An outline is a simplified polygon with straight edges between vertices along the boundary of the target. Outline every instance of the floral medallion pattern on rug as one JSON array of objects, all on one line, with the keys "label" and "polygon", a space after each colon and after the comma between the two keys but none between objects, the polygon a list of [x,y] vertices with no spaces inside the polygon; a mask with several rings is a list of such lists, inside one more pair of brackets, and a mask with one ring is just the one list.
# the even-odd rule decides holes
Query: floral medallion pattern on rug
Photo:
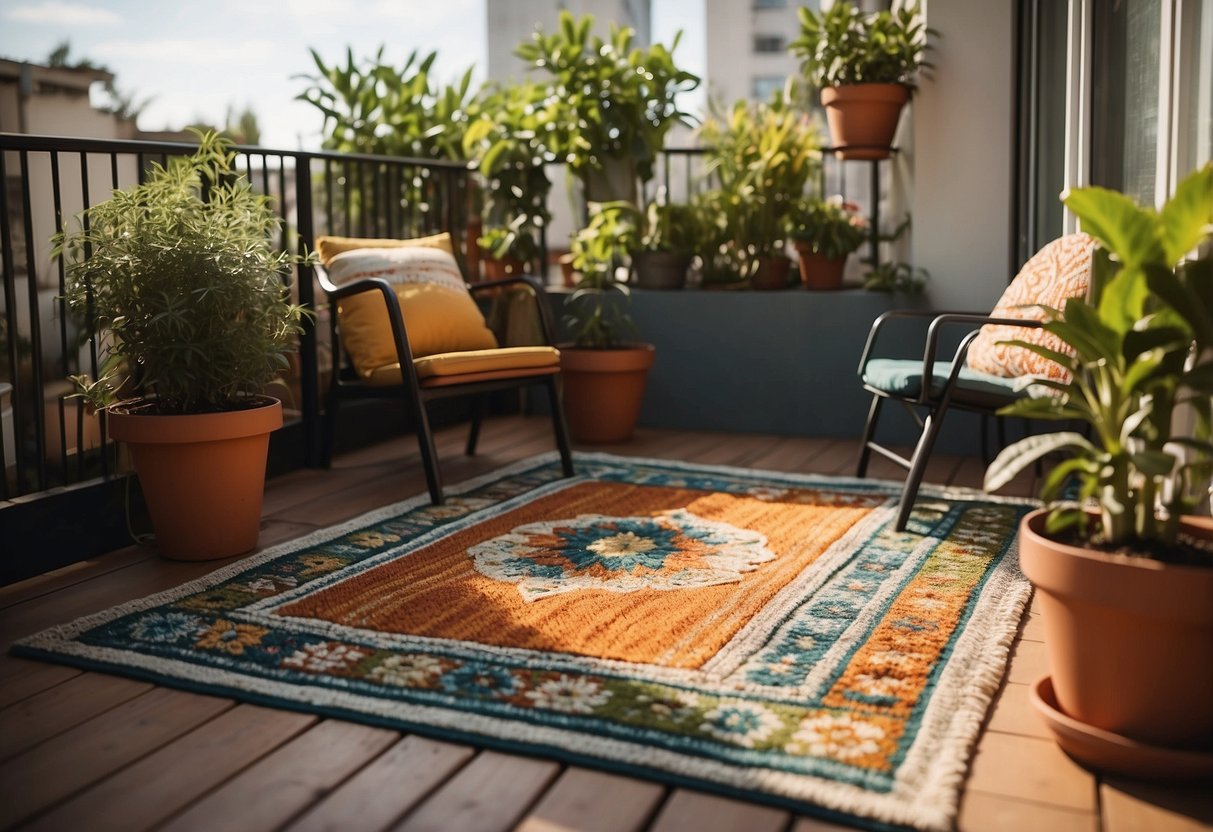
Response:
[{"label": "floral medallion pattern on rug", "polygon": [[[227,695],[490,745],[527,748],[572,762],[717,787],[850,821],[942,830],[954,825],[959,784],[984,713],[996,691],[1029,589],[1014,563],[1013,534],[1027,502],[994,500],[976,492],[924,492],[906,533],[893,531],[896,486],[588,455],[578,459],[578,480],[561,480],[557,461],[543,457],[474,484],[438,508],[419,500],[382,510],[333,530],[269,550],[184,587],[33,636],[14,649],[20,653]],[[608,660],[571,651],[522,649],[338,624],[292,613],[292,602],[340,591],[348,582],[492,521],[502,507],[556,498],[575,483],[668,488],[685,501],[687,489],[727,502],[736,517],[765,517],[770,528],[786,525],[781,537],[677,507],[650,514],[616,516],[572,511],[562,518],[509,525],[464,551],[477,574],[515,586],[530,608],[596,588],[607,600],[654,588],[671,603],[779,568],[791,574],[708,661],[689,667]],[[798,568],[786,541],[812,538],[817,530],[786,521],[785,511],[819,511],[843,530],[814,560]]]},{"label": "floral medallion pattern on rug", "polygon": [[515,583],[523,599],[532,601],[554,594],[585,589],[600,589],[618,592],[683,589],[735,582],[758,565],[774,558],[764,535],[725,523],[706,520],[683,510],[672,510],[655,517],[612,517],[585,514],[569,520],[544,521],[522,525],[503,535],[469,548],[476,570],[494,579]]}]

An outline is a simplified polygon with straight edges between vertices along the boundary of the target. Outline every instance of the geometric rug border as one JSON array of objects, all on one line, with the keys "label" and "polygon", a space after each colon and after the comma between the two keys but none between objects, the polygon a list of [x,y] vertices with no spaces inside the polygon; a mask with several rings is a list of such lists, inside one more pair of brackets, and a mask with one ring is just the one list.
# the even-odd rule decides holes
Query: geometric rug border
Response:
[{"label": "geometric rug border", "polygon": [[[90,670],[111,671],[176,688],[348,720],[624,774],[673,785],[691,787],[868,829],[952,829],[961,789],[979,733],[1006,670],[1010,650],[1032,590],[1018,569],[1015,536],[972,595],[972,608],[960,625],[955,647],[971,650],[965,668],[942,661],[941,689],[946,677],[963,673],[971,688],[955,690],[941,703],[932,697],[925,709],[924,722],[946,709],[951,732],[937,739],[933,760],[921,762],[931,773],[921,772],[924,788],[908,801],[905,795],[867,791],[861,787],[806,774],[795,795],[745,787],[746,772],[727,762],[705,765],[710,776],[699,776],[631,760],[585,754],[545,741],[526,741],[480,731],[473,731],[307,699],[308,688],[225,670],[214,684],[167,672],[179,664],[196,670],[202,665],[113,649],[122,658],[104,658],[112,649],[70,642],[76,635],[134,612],[150,609],[227,581],[249,569],[427,504],[427,494],[361,514],[350,520],[274,546],[187,583],[27,636],[9,648],[14,655],[48,660]],[[805,486],[857,488],[888,495],[900,493],[901,482],[803,474],[595,453],[577,453],[576,462],[647,466],[767,480]],[[557,454],[551,452],[525,459],[446,489],[452,497],[553,463]],[[971,500],[989,504],[1036,505],[1030,500],[992,496],[972,489],[923,486],[921,496],[949,500]],[[770,768],[747,772],[754,780],[780,779],[781,773]],[[278,696],[248,687],[280,687],[299,696]],[[557,727],[545,732],[570,739],[575,732]],[[134,662],[137,657],[166,668],[164,672]],[[518,721],[491,717],[507,728]],[[423,716],[431,706],[417,706]]]}]

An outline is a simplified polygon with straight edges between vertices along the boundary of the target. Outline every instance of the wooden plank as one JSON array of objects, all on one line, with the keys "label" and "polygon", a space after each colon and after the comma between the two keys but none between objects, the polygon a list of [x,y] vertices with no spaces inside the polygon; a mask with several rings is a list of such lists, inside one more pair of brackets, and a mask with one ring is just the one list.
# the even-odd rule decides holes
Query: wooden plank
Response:
[{"label": "wooden plank", "polygon": [[789,825],[790,817],[787,812],[768,807],[685,789],[676,789],[666,802],[650,828],[650,832],[733,832],[738,829],[750,832],[780,832]]},{"label": "wooden plank", "polygon": [[519,825],[516,832],[555,832],[574,829],[584,832],[630,832],[642,829],[664,797],[665,790],[659,785],[625,777],[574,767],[566,770]]},{"label": "wooden plank", "polygon": [[288,828],[293,832],[343,832],[350,829],[371,831],[388,828],[470,760],[475,754],[474,748],[412,736],[406,736],[309,810]]},{"label": "wooden plank", "polygon": [[221,829],[225,832],[260,832],[281,826],[303,811],[377,756],[399,737],[396,732],[337,720],[327,720],[317,725],[262,759],[170,820],[161,830],[177,832]]},{"label": "wooden plank", "polygon": [[972,763],[967,788],[972,791],[1037,802],[1084,812],[1094,812],[1096,805],[1096,786],[1094,776],[1071,760],[1053,741],[990,731],[983,734]]},{"label": "wooden plank", "polygon": [[10,826],[46,809],[110,773],[175,739],[233,706],[230,700],[165,689],[155,689],[51,739],[0,765],[0,827]]},{"label": "wooden plank", "polygon": [[0,609],[76,585],[97,576],[123,568],[154,556],[146,547],[130,546],[94,558],[82,561],[0,588]]},{"label": "wooden plank", "polygon": [[0,711],[0,760],[6,759],[24,751],[53,736],[76,726],[97,715],[150,690],[153,685],[120,677],[94,673],[84,673],[74,676],[61,684]]},{"label": "wooden plank", "polygon": [[1027,829],[1036,832],[1099,832],[1098,816],[1093,812],[1085,812],[972,791],[968,792],[963,796],[958,819],[958,832],[1022,832]]},{"label": "wooden plank", "polygon": [[26,832],[51,832],[68,829],[87,829],[91,832],[132,832],[153,827],[316,722],[316,717],[250,705],[239,705],[109,777],[38,818]]},{"label": "wooden plank", "polygon": [[68,667],[4,655],[0,657],[0,707],[6,707],[60,684],[80,674],[80,670]]},{"label": "wooden plank", "polygon": [[511,829],[559,772],[559,765],[553,762],[486,751],[479,754],[443,786],[394,828],[400,832],[446,832],[453,829],[462,832],[504,832]]},{"label": "wooden plank", "polygon": [[842,832],[853,829],[854,827],[843,826],[814,818],[800,817],[795,822],[790,831],[791,832]]},{"label": "wooden plank", "polygon": [[1034,683],[1039,679],[1049,673],[1046,647],[1044,643],[1039,641],[1026,641],[1020,640],[1015,643],[1010,654],[1007,675],[1008,681],[1029,685]]},{"label": "wooden plank", "polygon": [[1123,778],[1108,777],[1102,782],[1100,792],[1104,832],[1207,832],[1213,828],[1213,789],[1195,784],[1184,786],[1134,781]]},{"label": "wooden plank", "polygon": [[988,730],[1052,740],[1052,736],[1041,717],[1037,713],[1030,703],[1030,686],[1022,683],[1007,682],[994,703],[987,726]]}]

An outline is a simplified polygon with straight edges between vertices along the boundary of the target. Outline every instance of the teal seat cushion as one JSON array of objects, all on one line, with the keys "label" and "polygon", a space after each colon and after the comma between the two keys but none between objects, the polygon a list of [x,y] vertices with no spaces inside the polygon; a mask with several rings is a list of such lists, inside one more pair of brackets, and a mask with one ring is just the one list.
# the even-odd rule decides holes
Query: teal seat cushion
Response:
[{"label": "teal seat cushion", "polygon": [[[922,387],[922,360],[874,359],[868,362],[862,375],[863,382],[868,386],[895,396],[915,397],[920,394]],[[965,391],[1007,398],[1018,398],[1028,394],[1020,388],[1023,383],[1023,378],[1007,378],[974,371],[964,366],[960,371],[957,389]],[[931,392],[936,393],[941,391],[951,371],[951,361],[934,362]]]}]

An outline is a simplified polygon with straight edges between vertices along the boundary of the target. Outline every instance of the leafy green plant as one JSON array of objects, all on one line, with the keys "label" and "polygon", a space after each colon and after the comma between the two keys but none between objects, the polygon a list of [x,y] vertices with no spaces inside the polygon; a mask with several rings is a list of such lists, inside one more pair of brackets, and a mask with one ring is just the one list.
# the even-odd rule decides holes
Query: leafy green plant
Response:
[{"label": "leafy green plant", "polygon": [[551,34],[536,32],[531,41],[519,45],[516,55],[550,77],[545,100],[558,116],[551,121],[550,145],[575,173],[584,175],[591,170],[601,170],[607,158],[630,160],[643,182],[652,178],[654,165],[669,130],[676,123],[691,124],[691,117],[677,107],[677,94],[697,88],[700,78],[677,67],[672,56],[680,40],[677,36],[669,49],[659,43],[646,48],[635,47],[633,30],[612,26],[607,40],[590,34],[595,19],[589,15],[578,18],[562,11],[558,28]]},{"label": "leafy green plant", "polygon": [[797,204],[788,219],[788,232],[793,240],[803,244],[811,251],[832,259],[844,257],[857,250],[868,236],[868,225],[866,219],[858,213],[858,206],[843,201],[841,196],[826,199],[806,198]]},{"label": "leafy green plant", "polygon": [[98,380],[80,379],[80,389],[93,404],[106,407],[127,391],[143,397],[146,411],[167,414],[239,409],[288,365],[286,357],[306,311],[291,302],[283,277],[299,257],[274,251],[271,244],[281,225],[268,197],[255,194],[246,178],[236,173],[230,142],[207,132],[194,155],[155,167],[145,183],[115,192],[109,200],[85,210],[79,230],[55,235],[55,255],[66,259],[66,301],[102,342],[106,371]]},{"label": "leafy green plant", "polygon": [[783,253],[787,220],[821,166],[820,133],[806,115],[793,107],[791,89],[775,95],[770,102],[754,106],[738,101],[726,116],[714,116],[700,129],[700,139],[706,149],[705,174],[720,183],[717,191],[701,197],[703,209],[720,218],[717,228],[720,245],[713,255],[718,261],[713,267],[724,273],[732,271],[743,279],[750,276],[757,267],[758,258]]},{"label": "leafy green plant", "polygon": [[[1096,187],[1074,190],[1063,199],[1085,230],[1099,241],[1093,272],[1092,300],[1070,299],[1063,310],[1047,309],[1045,327],[1074,351],[1072,355],[1017,341],[1013,342],[1062,365],[1069,373],[1069,381],[1040,381],[1050,395],[1025,399],[1005,409],[1004,413],[1042,419],[1077,420],[1091,427],[1091,438],[1069,431],[1030,437],[1004,449],[987,471],[986,488],[996,489],[1043,455],[1058,450],[1067,455],[1044,480],[1040,496],[1053,504],[1046,528],[1049,534],[1073,533],[1094,545],[1128,548],[1166,559],[1175,557],[1179,518],[1209,499],[1213,460],[1213,260],[1209,255],[1185,261],[1188,253],[1213,239],[1213,162],[1186,178],[1160,211],[1138,206],[1124,194]],[[1189,407],[1195,424],[1189,433],[1174,431],[1179,407]],[[1076,483],[1078,502],[1059,501],[1070,482]]]},{"label": "leafy green plant", "polygon": [[865,276],[863,286],[866,290],[887,293],[918,294],[922,292],[929,275],[926,269],[901,262],[886,262],[878,264]]},{"label": "leafy green plant", "polygon": [[788,48],[802,60],[802,72],[812,86],[819,88],[865,83],[897,83],[911,85],[919,69],[931,67],[924,59],[928,47],[928,36],[936,33],[925,26],[917,0],[895,10],[864,14],[851,0],[837,0],[824,12],[803,6],[799,11],[800,35]]},{"label": "leafy green plant", "polygon": [[608,203],[590,203],[590,222],[572,238],[573,267],[582,275],[580,280],[566,301],[564,323],[566,328],[573,336],[576,347],[606,349],[622,346],[626,341],[624,336],[636,330],[629,311],[630,291],[616,276],[629,252],[636,249],[640,240],[640,213],[629,202],[617,201]]},{"label": "leafy green plant", "polygon": [[540,247],[531,231],[524,224],[519,223],[508,227],[492,227],[477,239],[477,245],[483,250],[488,251],[495,259],[514,258],[527,262],[533,261],[540,256]]},{"label": "leafy green plant", "polygon": [[702,212],[698,203],[679,204],[666,201],[665,195],[661,194],[658,198],[650,201],[645,208],[638,244],[631,251],[669,251],[684,254],[694,254],[704,241]]}]

